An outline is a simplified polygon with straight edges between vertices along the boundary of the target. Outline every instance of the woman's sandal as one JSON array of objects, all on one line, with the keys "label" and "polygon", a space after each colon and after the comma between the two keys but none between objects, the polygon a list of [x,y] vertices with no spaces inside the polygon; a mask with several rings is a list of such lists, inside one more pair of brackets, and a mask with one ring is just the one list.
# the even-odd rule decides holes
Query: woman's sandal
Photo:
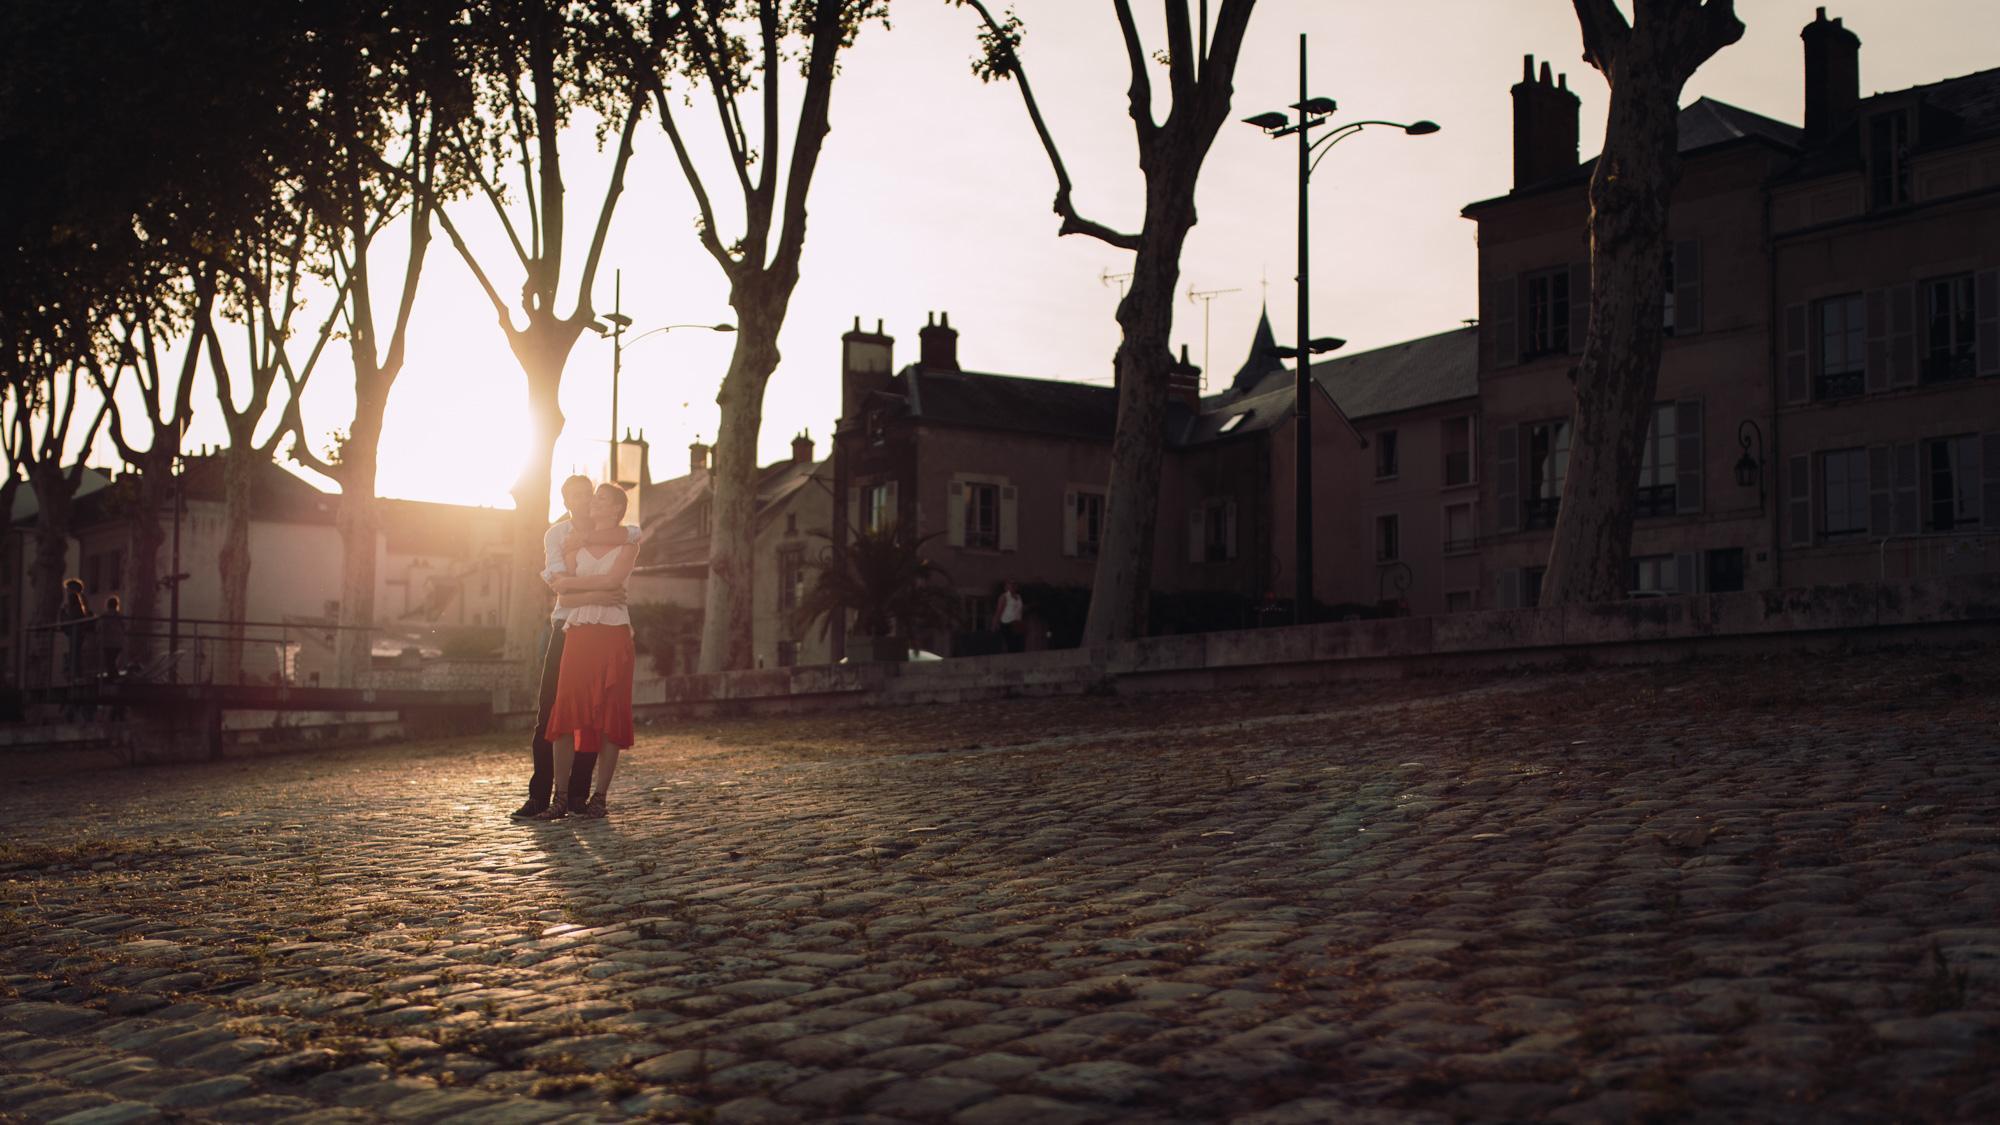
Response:
[{"label": "woman's sandal", "polygon": [[601,791],[592,796],[580,812],[581,816],[600,819],[606,817],[607,811],[605,794]]},{"label": "woman's sandal", "polygon": [[566,794],[558,792],[551,800],[547,808],[532,818],[537,821],[552,822],[567,818],[571,813],[569,801]]}]

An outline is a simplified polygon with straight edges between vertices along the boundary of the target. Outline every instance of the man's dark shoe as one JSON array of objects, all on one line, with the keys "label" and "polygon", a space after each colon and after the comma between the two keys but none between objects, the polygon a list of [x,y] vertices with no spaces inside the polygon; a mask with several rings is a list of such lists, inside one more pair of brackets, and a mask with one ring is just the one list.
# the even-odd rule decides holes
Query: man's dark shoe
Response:
[{"label": "man's dark shoe", "polygon": [[509,815],[514,819],[534,819],[547,809],[547,803],[529,800]]}]

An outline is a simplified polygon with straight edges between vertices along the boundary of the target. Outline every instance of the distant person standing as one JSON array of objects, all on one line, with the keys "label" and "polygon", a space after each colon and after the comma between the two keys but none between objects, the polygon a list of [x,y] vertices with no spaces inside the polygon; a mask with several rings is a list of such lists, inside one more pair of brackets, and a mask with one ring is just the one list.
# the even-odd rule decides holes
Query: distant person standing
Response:
[{"label": "distant person standing", "polygon": [[1024,606],[1015,581],[1007,579],[1002,592],[997,600],[993,617],[993,626],[1001,635],[1006,653],[1018,653],[1024,651],[1025,645],[1024,622]]},{"label": "distant person standing", "polygon": [[126,643],[126,619],[123,614],[120,598],[116,594],[106,597],[103,610],[97,619],[96,630],[103,674],[115,677],[119,672],[119,661]]},{"label": "distant person standing", "polygon": [[[569,595],[554,607],[551,617],[551,630],[544,652],[535,729],[532,736],[532,770],[527,801],[510,815],[518,819],[533,819],[547,811],[553,790],[587,796],[597,755],[574,755],[571,774],[559,786],[555,781],[555,748],[545,734],[556,693],[565,642],[565,624],[573,609],[588,604],[624,607],[626,594],[621,589]],[[563,482],[561,495],[567,512],[565,518],[551,526],[544,537],[545,569],[540,576],[553,592],[555,579],[572,573],[567,555],[579,545],[614,546],[639,542],[639,528],[618,526],[594,527],[588,514],[595,490],[588,477],[575,474]],[[582,812],[581,804],[571,811]]]},{"label": "distant person standing", "polygon": [[68,646],[65,662],[66,683],[76,683],[81,681],[83,674],[85,646],[91,634],[94,620],[87,602],[84,585],[80,579],[71,578],[64,581],[61,601],[58,608],[57,621]]}]

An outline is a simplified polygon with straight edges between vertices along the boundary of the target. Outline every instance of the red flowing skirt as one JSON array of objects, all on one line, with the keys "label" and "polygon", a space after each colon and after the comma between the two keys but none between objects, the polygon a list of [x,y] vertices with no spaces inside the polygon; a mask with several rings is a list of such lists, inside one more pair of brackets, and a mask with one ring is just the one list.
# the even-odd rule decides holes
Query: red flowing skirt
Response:
[{"label": "red flowing skirt", "polygon": [[632,709],[635,656],[632,630],[624,625],[579,624],[569,627],[565,636],[556,692],[544,737],[551,740],[574,734],[577,753],[596,753],[605,743],[622,749],[634,742]]}]

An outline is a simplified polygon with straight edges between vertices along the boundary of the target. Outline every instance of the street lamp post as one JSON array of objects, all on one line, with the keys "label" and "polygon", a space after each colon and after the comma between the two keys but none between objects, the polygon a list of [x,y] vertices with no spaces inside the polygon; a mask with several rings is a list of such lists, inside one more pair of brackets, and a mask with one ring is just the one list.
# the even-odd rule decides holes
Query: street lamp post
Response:
[{"label": "street lamp post", "polygon": [[[622,313],[622,270],[614,272],[614,309],[600,321],[593,320],[588,326],[601,336],[609,337],[613,344],[613,364],[611,385],[609,446],[607,479],[615,482],[618,475],[619,432],[618,427],[619,392],[622,369],[623,335],[635,322]],[[686,323],[665,325],[650,329],[634,337],[634,344],[652,336],[683,328],[701,328],[720,333],[736,332],[735,325],[727,323],[707,324]]]},{"label": "street lamp post", "polygon": [[[1297,339],[1295,374],[1295,624],[1308,622],[1313,598],[1310,355],[1340,346],[1332,339],[1313,340],[1309,327],[1309,222],[1307,191],[1310,175],[1327,148],[1371,125],[1393,126],[1410,135],[1424,135],[1438,131],[1437,124],[1424,120],[1409,124],[1373,120],[1344,123],[1317,140],[1310,139],[1310,131],[1324,124],[1338,107],[1334,99],[1310,97],[1307,87],[1307,35],[1299,35],[1299,101],[1289,108],[1299,111],[1296,121],[1283,112],[1269,111],[1244,119],[1275,139],[1298,135],[1298,208]],[[1319,159],[1313,156],[1314,149],[1322,149]]]}]

